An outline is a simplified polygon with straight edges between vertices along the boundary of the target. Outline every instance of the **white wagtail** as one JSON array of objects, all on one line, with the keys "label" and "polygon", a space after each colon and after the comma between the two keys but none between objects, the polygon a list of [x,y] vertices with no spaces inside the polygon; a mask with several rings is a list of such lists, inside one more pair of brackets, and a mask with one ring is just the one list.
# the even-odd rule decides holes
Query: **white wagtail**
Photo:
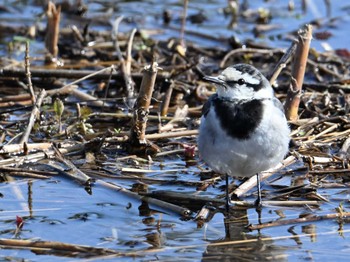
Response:
[{"label": "white wagtail", "polygon": [[216,94],[212,95],[203,107],[198,140],[198,146],[201,157],[213,171],[226,176],[226,208],[229,209],[228,176],[241,177],[250,177],[257,174],[258,198],[256,204],[261,207],[260,180],[259,173],[275,166],[284,158],[288,151],[290,130],[286,120],[281,102],[274,96],[274,92],[268,80],[253,66],[245,64],[237,64],[226,68],[218,77],[205,76],[204,80],[214,83],[217,88]]}]

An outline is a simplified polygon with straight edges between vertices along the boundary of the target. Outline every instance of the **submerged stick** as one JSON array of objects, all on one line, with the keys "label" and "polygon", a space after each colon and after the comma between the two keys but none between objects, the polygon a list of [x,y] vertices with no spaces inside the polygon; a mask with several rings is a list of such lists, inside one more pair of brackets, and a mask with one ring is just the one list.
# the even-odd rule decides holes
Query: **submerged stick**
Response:
[{"label": "submerged stick", "polygon": [[[151,193],[147,193],[144,195],[159,199],[165,199],[168,201],[173,201],[191,203],[192,205],[195,203],[203,204],[210,203],[213,205],[221,205],[225,204],[225,199],[214,198],[203,196],[192,194],[185,194],[176,192],[168,191],[155,191]],[[304,201],[303,200],[299,201],[291,201],[293,200],[286,201],[282,201],[268,200],[263,202],[263,206],[286,206],[290,207],[295,206],[303,206],[307,205],[312,206],[320,206],[321,201],[310,200]],[[238,201],[232,200],[231,202],[233,209],[235,206],[240,207],[244,207],[249,208],[256,207],[255,201]]]},{"label": "submerged stick", "polygon": [[12,239],[8,239],[0,238],[0,249],[4,248],[19,249],[29,249],[33,251],[38,250],[36,251],[44,252],[46,251],[50,253],[55,252],[74,252],[74,255],[81,253],[89,254],[92,256],[104,254],[114,254],[116,255],[121,253],[115,250],[104,248],[98,248],[90,246],[80,245],[54,241],[44,241],[32,240]]},{"label": "submerged stick", "polygon": [[9,167],[4,166],[0,166],[0,172],[3,172],[10,176],[17,176],[29,178],[47,179],[50,178],[51,176],[55,176],[58,175],[58,172],[45,171],[32,169],[25,168]]},{"label": "submerged stick", "polygon": [[104,182],[106,181],[100,180],[96,180],[95,185],[100,185],[117,191],[123,193],[128,196],[135,199],[147,202],[147,203],[157,205],[155,206],[161,207],[168,210],[178,214],[184,217],[189,217],[192,213],[189,209],[185,208],[157,199],[150,197],[144,196],[140,196],[140,195],[129,190],[121,186],[114,183]]},{"label": "submerged stick", "polygon": [[306,25],[303,29],[299,30],[298,44],[292,69],[291,84],[288,90],[285,106],[285,113],[288,120],[298,120],[298,108],[299,108],[301,92],[304,79],[310,44],[312,37],[312,25]]},{"label": "submerged stick", "polygon": [[92,182],[92,178],[87,175],[76,167],[70,160],[66,159],[60,151],[56,147],[52,147],[56,153],[56,159],[60,162],[62,163],[67,167],[64,169],[60,166],[53,164],[48,164],[51,166],[56,170],[60,171],[69,176],[83,183],[86,187],[90,187]]},{"label": "submerged stick", "polygon": [[249,225],[248,228],[250,230],[258,230],[263,228],[279,226],[285,225],[289,225],[299,223],[304,223],[309,222],[322,220],[340,218],[338,219],[347,218],[350,216],[350,212],[341,212],[339,213],[335,213],[323,215],[317,216],[319,215],[311,215],[304,217],[292,219],[283,220],[279,220],[272,222],[253,225]]},{"label": "submerged stick", "polygon": [[[51,176],[41,175],[30,172],[22,171],[6,171],[7,175],[6,173],[7,176],[18,177],[30,178],[41,179],[47,179],[51,178]],[[52,173],[56,173],[53,175],[58,175],[58,173],[56,172],[50,172]]]}]

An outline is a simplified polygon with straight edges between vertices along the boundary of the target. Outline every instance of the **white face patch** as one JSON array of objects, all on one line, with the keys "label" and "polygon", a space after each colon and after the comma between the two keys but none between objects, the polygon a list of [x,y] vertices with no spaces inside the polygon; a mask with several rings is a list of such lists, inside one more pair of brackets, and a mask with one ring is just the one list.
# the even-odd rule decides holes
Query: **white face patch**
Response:
[{"label": "white face patch", "polygon": [[260,80],[259,80],[252,75],[247,73],[243,73],[240,71],[239,71],[232,67],[228,67],[223,71],[219,77],[219,79],[226,81],[237,81],[242,78],[243,79],[248,83],[251,84],[256,85],[260,83]]},{"label": "white face patch", "polygon": [[238,88],[229,88],[219,85],[217,85],[217,93],[219,97],[222,97],[232,99],[249,99],[253,98],[255,92],[254,89],[245,85],[238,86],[240,87]]},{"label": "white face patch", "polygon": [[[233,67],[228,67],[216,78],[228,84],[224,86],[217,83],[217,93],[219,97],[231,99],[241,99],[245,100],[256,99],[268,99],[273,97],[274,95],[273,89],[265,78],[260,76],[258,70],[256,73],[255,71],[245,72],[240,71]],[[259,90],[255,90],[251,85],[256,86],[262,84],[261,81],[265,81],[265,86]],[[239,84],[239,79],[243,79],[245,83],[243,84]]]}]

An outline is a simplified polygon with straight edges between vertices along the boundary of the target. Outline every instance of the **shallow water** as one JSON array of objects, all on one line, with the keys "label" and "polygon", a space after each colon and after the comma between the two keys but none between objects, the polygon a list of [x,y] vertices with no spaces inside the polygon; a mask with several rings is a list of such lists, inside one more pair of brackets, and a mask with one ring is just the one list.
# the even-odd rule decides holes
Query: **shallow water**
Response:
[{"label": "shallow water", "polygon": [[[214,0],[210,1],[189,1],[188,16],[203,14],[205,20],[201,23],[194,23],[187,20],[186,27],[185,40],[204,46],[214,47],[226,50],[231,47],[225,39],[235,37],[243,45],[248,41],[252,41],[256,44],[279,48],[289,48],[291,37],[288,35],[308,22],[314,24],[314,38],[310,46],[319,51],[347,48],[350,40],[346,25],[349,21],[350,8],[349,3],[339,0],[332,1],[329,9],[323,0],[309,0],[305,10],[301,9],[301,1],[293,1],[295,7],[293,11],[288,11],[288,2],[275,0],[266,1],[256,0],[247,1],[246,7],[250,16],[243,18],[239,18],[236,24],[231,27],[230,22],[232,17],[224,12],[227,1]],[[81,28],[89,21],[90,28],[103,31],[111,29],[111,23],[118,17],[123,15],[124,19],[120,27],[121,32],[129,31],[134,28],[141,29],[147,29],[153,39],[166,40],[171,37],[179,38],[181,25],[182,1],[156,1],[152,0],[144,1],[104,1],[87,1],[83,2],[88,6],[88,11],[81,22],[70,15],[61,20],[61,27],[68,27],[73,24]],[[2,25],[20,26],[37,24],[41,28],[45,28],[46,22],[43,16],[43,9],[32,1],[4,1],[3,5],[7,8],[6,12],[0,12],[0,21]],[[271,18],[268,24],[272,27],[265,31],[254,32],[256,18],[258,11],[263,12],[269,11]],[[9,41],[22,41],[14,35],[4,38],[1,42],[2,55],[9,55],[6,49]],[[42,42],[31,41],[31,46],[34,54],[42,54],[43,50]],[[167,25],[163,23],[162,14],[165,9],[171,14],[171,22]],[[15,50],[12,54],[16,57],[23,54],[24,50]]]},{"label": "shallow water", "polygon": [[[349,236],[350,228],[348,224],[339,224],[333,220],[329,220],[268,228],[252,232],[245,231],[242,225],[236,227],[232,225],[228,231],[230,236],[225,233],[223,214],[217,213],[212,220],[199,229],[194,221],[182,221],[178,215],[170,213],[160,213],[155,206],[152,213],[147,209],[141,213],[140,209],[141,203],[123,195],[98,186],[93,187],[92,195],[87,194],[84,190],[73,182],[62,177],[55,177],[48,180],[33,180],[29,183],[25,180],[1,184],[1,193],[0,238],[13,238],[15,226],[14,219],[16,215],[21,216],[25,219],[25,224],[18,238],[23,239],[60,241],[75,244],[109,248],[128,253],[136,253],[141,261],[159,260],[164,261],[175,261],[179,259],[190,260],[211,260],[215,258],[248,259],[258,258],[261,262],[272,258],[281,261],[295,261],[310,260],[321,261],[330,257],[339,261],[346,261],[348,257],[349,245],[346,240]],[[276,211],[283,212],[285,219],[297,217],[301,211],[308,209],[263,207],[262,222],[272,221],[280,219]],[[36,261],[46,261],[54,258],[43,255],[38,256],[31,252],[6,249],[2,249],[0,258],[5,259],[7,255],[16,258],[24,258]],[[241,223],[245,225],[258,223],[258,216],[254,209],[249,209],[246,217]],[[321,205],[318,214],[334,213],[334,208],[339,204],[335,201]],[[336,195],[340,190],[325,190],[322,194]],[[155,186],[159,189],[176,191],[175,187]],[[59,261],[72,260],[55,255],[54,259]],[[122,260],[129,261],[130,257],[126,257]],[[245,211],[241,211],[239,215],[245,215]],[[219,244],[230,240],[229,244]],[[344,208],[348,208],[348,204],[344,204]],[[247,243],[246,239],[253,239]],[[248,255],[245,250],[250,250]]]}]

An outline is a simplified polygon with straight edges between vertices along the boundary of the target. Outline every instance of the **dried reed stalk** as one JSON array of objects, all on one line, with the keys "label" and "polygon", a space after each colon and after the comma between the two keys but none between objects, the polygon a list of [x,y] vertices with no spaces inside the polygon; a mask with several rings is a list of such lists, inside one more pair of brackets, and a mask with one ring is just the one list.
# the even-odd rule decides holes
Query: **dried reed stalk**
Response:
[{"label": "dried reed stalk", "polygon": [[171,83],[168,87],[168,88],[163,98],[163,102],[162,102],[160,110],[161,114],[161,116],[166,116],[168,112],[169,107],[171,99],[171,97],[173,90],[173,83]]},{"label": "dried reed stalk", "polygon": [[290,87],[288,91],[285,106],[285,112],[287,119],[293,121],[298,119],[298,108],[299,108],[301,92],[304,79],[305,71],[308,58],[309,49],[312,36],[312,25],[306,25],[303,29],[299,30],[298,43],[292,70],[291,83]]},{"label": "dried reed stalk", "polygon": [[53,57],[57,57],[58,53],[58,45],[57,47],[59,36],[59,26],[60,20],[61,6],[56,7],[54,3],[50,1],[48,4],[46,12],[47,18],[48,18],[46,32],[45,41],[45,45],[47,49]]},{"label": "dried reed stalk", "polygon": [[138,97],[135,104],[133,118],[133,122],[130,134],[130,139],[129,141],[131,146],[129,151],[136,153],[146,154],[153,154],[159,151],[159,149],[153,148],[151,144],[146,140],[146,128],[151,100],[158,69],[158,65],[156,62],[152,61],[151,65],[146,66],[143,71],[144,75],[142,80],[140,89]]}]

